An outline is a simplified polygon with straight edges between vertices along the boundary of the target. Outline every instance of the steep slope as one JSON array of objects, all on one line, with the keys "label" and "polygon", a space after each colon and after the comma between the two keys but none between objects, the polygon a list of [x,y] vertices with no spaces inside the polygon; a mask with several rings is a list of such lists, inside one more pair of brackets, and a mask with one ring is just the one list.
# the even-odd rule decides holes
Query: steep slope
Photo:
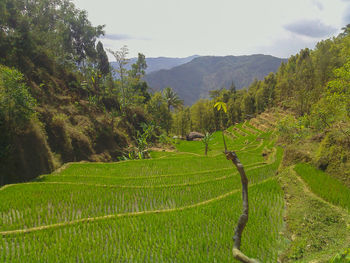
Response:
[{"label": "steep slope", "polygon": [[228,88],[233,82],[239,90],[248,85],[256,78],[261,79],[269,73],[277,70],[283,60],[272,56],[264,55],[252,55],[250,56],[228,56],[222,57],[208,56],[196,58],[190,62],[176,67],[169,70],[163,70],[151,73],[146,75],[145,79],[150,86],[155,90],[161,90],[170,85],[179,95],[184,102],[189,105],[193,103],[200,98],[208,97],[208,91],[223,87]]}]

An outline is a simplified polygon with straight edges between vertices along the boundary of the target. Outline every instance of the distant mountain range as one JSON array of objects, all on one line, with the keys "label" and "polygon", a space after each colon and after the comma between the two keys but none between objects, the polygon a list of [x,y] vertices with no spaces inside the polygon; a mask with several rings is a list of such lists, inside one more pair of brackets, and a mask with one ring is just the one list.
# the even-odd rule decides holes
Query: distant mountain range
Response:
[{"label": "distant mountain range", "polygon": [[[197,55],[187,57],[183,58],[171,58],[167,57],[147,58],[146,56],[146,61],[147,65],[146,74],[164,69],[169,69],[189,62],[195,58],[200,57]],[[137,60],[137,58],[131,58],[127,66],[127,69],[131,69],[131,65],[135,63]],[[116,67],[116,62],[111,62],[112,67]]]},{"label": "distant mountain range", "polygon": [[[207,98],[210,90],[222,88],[228,88],[233,82],[238,89],[248,86],[255,78],[261,80],[271,72],[276,72],[282,62],[288,60],[266,55],[257,54],[259,55],[241,56],[229,56],[219,57],[215,56],[191,57],[183,59],[177,59],[177,63],[183,62],[187,59],[190,61],[168,69],[163,69],[146,74],[145,79],[150,87],[155,91],[162,90],[167,86],[172,87],[186,105],[190,105],[201,98]],[[176,62],[171,59],[164,58],[168,63],[168,68]],[[154,64],[161,68],[163,64],[159,61],[153,60]],[[154,65],[152,68],[156,68]]]}]

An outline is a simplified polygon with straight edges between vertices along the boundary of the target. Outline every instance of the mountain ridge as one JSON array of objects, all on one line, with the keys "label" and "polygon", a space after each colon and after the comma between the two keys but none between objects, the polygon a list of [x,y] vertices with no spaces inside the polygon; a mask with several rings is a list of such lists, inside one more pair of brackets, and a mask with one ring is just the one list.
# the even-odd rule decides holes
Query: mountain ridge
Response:
[{"label": "mountain ridge", "polygon": [[255,79],[261,80],[271,72],[276,72],[282,62],[288,60],[270,56],[272,55],[254,54],[255,55],[232,56],[202,56],[195,58],[184,64],[168,69],[164,69],[147,74],[144,78],[150,87],[155,91],[163,90],[167,86],[172,87],[184,101],[186,105],[190,105],[201,98],[207,98],[210,90],[222,88],[228,88],[233,82],[238,90],[248,86]]},{"label": "mountain ridge", "polygon": [[[191,55],[193,56],[183,57],[184,58],[176,57],[162,57],[164,56],[157,57],[153,57],[147,58],[146,56],[147,69],[145,70],[147,74],[164,69],[170,69],[177,66],[187,63],[196,58],[201,57],[198,55]],[[136,63],[137,59],[137,57],[136,57],[129,59],[129,63],[127,65],[127,69],[130,70],[132,64]],[[116,62],[114,61],[110,62],[111,66],[115,68],[116,66]]]}]

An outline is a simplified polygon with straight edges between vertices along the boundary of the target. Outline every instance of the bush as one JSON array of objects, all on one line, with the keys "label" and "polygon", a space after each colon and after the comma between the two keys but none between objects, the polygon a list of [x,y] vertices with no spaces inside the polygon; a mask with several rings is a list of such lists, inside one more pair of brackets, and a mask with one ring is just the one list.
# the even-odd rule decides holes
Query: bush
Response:
[{"label": "bush", "polygon": [[7,67],[0,65],[0,124],[3,123],[11,129],[19,128],[28,123],[28,122],[33,116],[35,112],[36,101],[31,95],[29,91],[27,86],[23,83],[23,75],[15,69],[11,69]]},{"label": "bush", "polygon": [[295,142],[295,141],[307,136],[309,133],[307,126],[308,126],[308,121],[307,116],[296,119],[292,116],[291,115],[287,115],[287,116],[283,118],[279,121],[277,126],[280,137],[280,138],[283,142],[290,143]]}]

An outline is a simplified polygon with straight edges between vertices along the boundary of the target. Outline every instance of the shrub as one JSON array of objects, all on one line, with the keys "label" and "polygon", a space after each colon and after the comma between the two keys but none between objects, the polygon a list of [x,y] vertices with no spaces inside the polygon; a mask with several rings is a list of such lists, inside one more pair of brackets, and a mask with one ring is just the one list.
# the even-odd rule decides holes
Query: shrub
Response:
[{"label": "shrub", "polygon": [[11,129],[23,126],[25,124],[32,118],[35,112],[36,101],[31,95],[29,91],[27,86],[23,83],[23,75],[15,69],[11,69],[7,67],[0,65],[0,123],[3,123]]}]

